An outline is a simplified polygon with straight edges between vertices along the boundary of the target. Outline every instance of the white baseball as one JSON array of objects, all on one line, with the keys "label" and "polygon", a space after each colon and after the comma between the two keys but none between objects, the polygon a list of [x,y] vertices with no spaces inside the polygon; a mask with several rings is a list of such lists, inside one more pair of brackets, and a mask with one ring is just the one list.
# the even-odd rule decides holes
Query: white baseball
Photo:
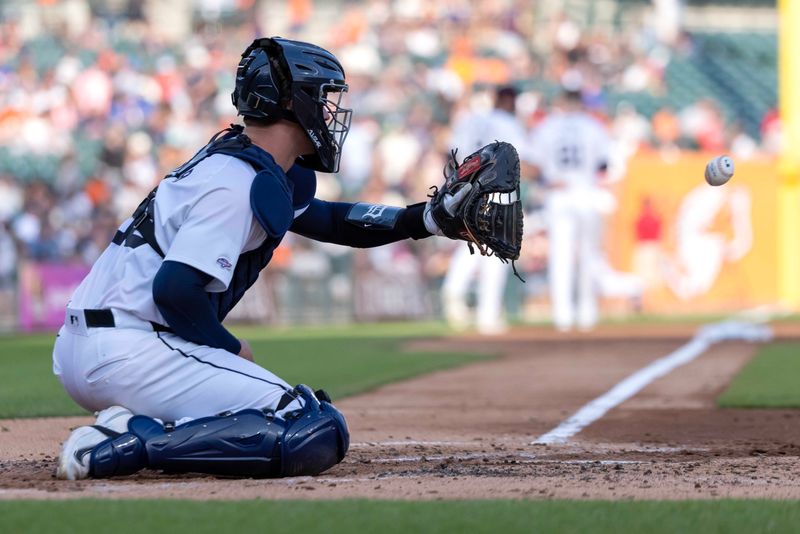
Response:
[{"label": "white baseball", "polygon": [[733,175],[735,169],[733,160],[729,156],[723,155],[711,159],[707,164],[705,170],[705,179],[707,183],[713,186],[719,186],[728,182]]}]

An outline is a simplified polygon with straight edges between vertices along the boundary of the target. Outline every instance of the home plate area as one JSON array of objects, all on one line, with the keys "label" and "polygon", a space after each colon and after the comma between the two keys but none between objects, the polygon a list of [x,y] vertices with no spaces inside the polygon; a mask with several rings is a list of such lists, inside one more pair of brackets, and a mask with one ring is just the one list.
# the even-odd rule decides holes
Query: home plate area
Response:
[{"label": "home plate area", "polygon": [[[266,480],[167,475],[151,471],[127,478],[69,482],[55,480],[54,474],[61,437],[90,418],[57,418],[1,421],[3,446],[0,450],[0,499],[31,498],[58,499],[84,497],[108,498],[273,499],[369,497],[390,499],[509,498],[540,499],[563,498],[607,499],[800,498],[800,412],[789,410],[756,410],[718,409],[714,401],[771,332],[761,327],[724,323],[712,330],[670,326],[606,328],[594,334],[566,337],[533,328],[516,330],[500,338],[461,337],[417,342],[412,347],[427,350],[463,350],[497,355],[493,359],[393,384],[337,402],[350,424],[352,448],[343,462],[321,476]],[[796,338],[796,331],[778,331],[776,338]]]}]

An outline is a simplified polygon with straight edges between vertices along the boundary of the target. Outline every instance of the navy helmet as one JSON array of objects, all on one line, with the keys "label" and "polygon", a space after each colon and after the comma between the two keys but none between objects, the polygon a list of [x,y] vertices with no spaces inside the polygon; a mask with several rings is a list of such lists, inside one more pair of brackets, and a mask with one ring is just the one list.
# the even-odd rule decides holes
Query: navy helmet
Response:
[{"label": "navy helmet", "polygon": [[352,110],[341,107],[341,97],[348,89],[343,68],[335,56],[326,50],[313,44],[276,37],[256,39],[244,52],[237,69],[235,88],[231,96],[239,115],[264,120],[286,119],[298,123],[304,130],[315,147],[315,153],[300,157],[297,162],[304,167],[325,172],[338,172],[342,146],[349,130]]}]

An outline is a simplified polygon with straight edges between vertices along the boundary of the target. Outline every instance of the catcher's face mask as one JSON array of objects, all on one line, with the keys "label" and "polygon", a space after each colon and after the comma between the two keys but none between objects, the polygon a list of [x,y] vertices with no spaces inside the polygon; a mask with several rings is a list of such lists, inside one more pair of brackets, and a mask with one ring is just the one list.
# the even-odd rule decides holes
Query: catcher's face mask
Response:
[{"label": "catcher's face mask", "polygon": [[323,116],[329,133],[336,152],[335,166],[338,170],[342,147],[349,131],[352,117],[352,109],[341,107],[343,97],[348,88],[347,85],[327,84],[321,87],[322,95],[321,99]]},{"label": "catcher's face mask", "polygon": [[294,93],[293,110],[298,122],[307,134],[315,149],[315,153],[302,157],[301,162],[304,166],[326,172],[338,172],[342,148],[344,142],[349,131],[352,114],[352,110],[342,107],[341,102],[344,94],[348,88],[346,84],[331,81],[316,88],[312,87],[305,87]]}]

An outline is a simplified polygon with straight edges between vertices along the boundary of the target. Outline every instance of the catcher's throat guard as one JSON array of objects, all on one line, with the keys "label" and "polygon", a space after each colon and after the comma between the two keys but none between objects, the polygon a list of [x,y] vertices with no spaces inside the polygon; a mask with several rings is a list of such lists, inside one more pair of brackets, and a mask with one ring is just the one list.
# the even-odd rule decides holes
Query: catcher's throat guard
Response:
[{"label": "catcher's throat guard", "polygon": [[[444,235],[453,239],[466,240],[472,253],[476,247],[483,256],[497,256],[502,262],[514,262],[520,255],[523,230],[523,214],[520,191],[520,161],[516,149],[509,143],[497,141],[483,147],[465,158],[460,165],[456,158],[456,151],[452,151],[450,160],[444,169],[445,183],[441,188],[435,188],[431,197],[431,214]],[[468,183],[473,186],[454,214],[447,212],[444,203],[445,195],[452,195]]]}]

